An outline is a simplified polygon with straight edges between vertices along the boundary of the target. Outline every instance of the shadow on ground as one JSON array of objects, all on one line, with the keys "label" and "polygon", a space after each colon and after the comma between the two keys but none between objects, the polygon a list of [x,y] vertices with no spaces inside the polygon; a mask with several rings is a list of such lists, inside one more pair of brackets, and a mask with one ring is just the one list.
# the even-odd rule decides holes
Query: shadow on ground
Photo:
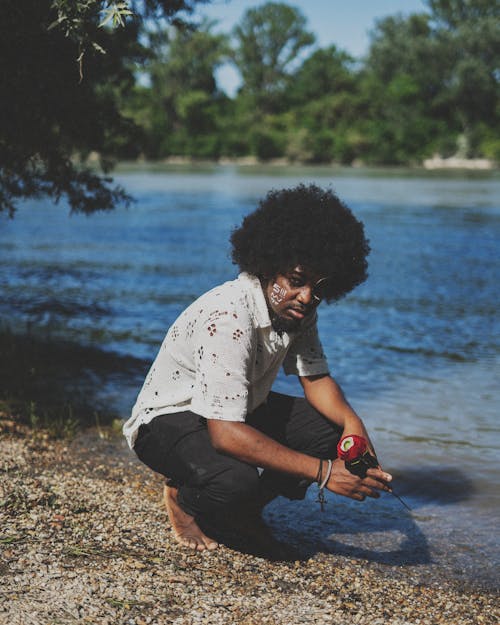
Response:
[{"label": "shadow on ground", "polygon": [[98,418],[101,423],[110,421],[115,416],[113,406],[107,404],[104,390],[108,387],[134,383],[138,388],[149,364],[137,358],[123,356],[91,346],[83,346],[73,342],[44,338],[30,334],[17,335],[5,329],[0,334],[0,409],[11,414],[23,422],[34,427],[46,427],[57,426],[63,432],[65,427],[95,424]]},{"label": "shadow on ground", "polygon": [[253,537],[256,532],[233,532],[219,534],[218,539],[227,546],[267,558],[288,560],[307,559],[318,553],[328,553],[399,567],[431,564],[433,560],[428,540],[420,525],[429,520],[420,509],[427,505],[444,506],[459,503],[472,496],[474,491],[473,485],[461,471],[454,467],[429,466],[418,469],[401,469],[396,477],[397,491],[413,509],[409,512],[397,499],[384,492],[379,499],[368,499],[362,504],[331,493],[327,494],[328,501],[323,512],[316,500],[316,487],[312,485],[305,500],[300,502],[278,498],[265,508],[264,518],[270,531],[264,534],[261,540]]}]

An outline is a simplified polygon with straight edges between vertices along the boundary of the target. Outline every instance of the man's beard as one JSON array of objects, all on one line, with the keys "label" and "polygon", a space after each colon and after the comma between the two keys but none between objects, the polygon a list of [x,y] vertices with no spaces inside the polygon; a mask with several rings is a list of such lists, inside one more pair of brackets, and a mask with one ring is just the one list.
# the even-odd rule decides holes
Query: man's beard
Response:
[{"label": "man's beard", "polygon": [[274,330],[280,335],[286,332],[293,332],[298,330],[301,324],[301,320],[285,317],[276,314],[275,313],[271,319],[271,324]]}]

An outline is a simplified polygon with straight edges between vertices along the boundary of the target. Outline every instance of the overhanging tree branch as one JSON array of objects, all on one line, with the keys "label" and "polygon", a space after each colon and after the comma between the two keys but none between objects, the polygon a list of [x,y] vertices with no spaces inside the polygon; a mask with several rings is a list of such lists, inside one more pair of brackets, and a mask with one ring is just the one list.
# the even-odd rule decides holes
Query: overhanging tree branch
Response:
[{"label": "overhanging tree branch", "polygon": [[148,52],[140,42],[140,24],[143,17],[171,20],[179,19],[182,14],[189,15],[201,0],[125,0],[24,0],[21,4],[16,0],[4,0],[0,30],[0,176],[0,210],[13,215],[18,201],[24,198],[48,196],[56,202],[63,197],[67,198],[72,211],[90,213],[97,210],[107,210],[119,203],[132,201],[121,187],[112,184],[112,180],[85,166],[85,156],[95,151],[100,155],[101,169],[104,173],[120,154],[133,157],[140,129],[118,111],[118,96],[130,91],[134,85],[133,64],[147,57]]}]

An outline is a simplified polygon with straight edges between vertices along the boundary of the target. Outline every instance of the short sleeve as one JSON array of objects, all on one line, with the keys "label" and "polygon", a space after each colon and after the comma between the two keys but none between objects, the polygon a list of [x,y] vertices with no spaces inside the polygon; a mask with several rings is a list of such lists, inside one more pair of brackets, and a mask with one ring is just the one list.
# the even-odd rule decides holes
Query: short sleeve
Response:
[{"label": "short sleeve", "polygon": [[252,361],[253,327],[249,313],[236,307],[225,307],[221,302],[221,309],[215,308],[208,311],[198,323],[193,345],[194,352],[193,356],[196,367],[191,406],[192,411],[208,419],[216,419],[245,422],[248,410],[249,365]]},{"label": "short sleeve", "polygon": [[319,338],[317,327],[317,316],[315,312],[313,317],[296,337],[292,343],[283,364],[284,371],[288,375],[294,374],[300,376],[306,376],[324,374],[329,372],[328,364]]}]

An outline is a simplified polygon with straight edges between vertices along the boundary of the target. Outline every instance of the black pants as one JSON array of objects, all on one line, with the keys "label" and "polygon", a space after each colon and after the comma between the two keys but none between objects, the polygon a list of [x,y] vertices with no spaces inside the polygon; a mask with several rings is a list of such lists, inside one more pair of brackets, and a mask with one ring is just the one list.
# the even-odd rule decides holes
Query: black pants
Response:
[{"label": "black pants", "polygon": [[[140,426],[134,449],[140,460],[155,471],[166,476],[169,484],[179,488],[178,501],[183,510],[194,517],[222,515],[240,506],[265,498],[269,500],[272,496],[282,495],[291,499],[303,499],[310,482],[285,474],[267,470],[260,477],[257,468],[229,456],[217,452],[211,444],[205,419],[189,411],[155,417],[149,424]],[[306,400],[271,392],[266,403],[258,408],[248,416],[246,423],[286,446],[309,455],[324,459],[336,457],[336,448],[342,430],[330,422],[314,409]]]}]

